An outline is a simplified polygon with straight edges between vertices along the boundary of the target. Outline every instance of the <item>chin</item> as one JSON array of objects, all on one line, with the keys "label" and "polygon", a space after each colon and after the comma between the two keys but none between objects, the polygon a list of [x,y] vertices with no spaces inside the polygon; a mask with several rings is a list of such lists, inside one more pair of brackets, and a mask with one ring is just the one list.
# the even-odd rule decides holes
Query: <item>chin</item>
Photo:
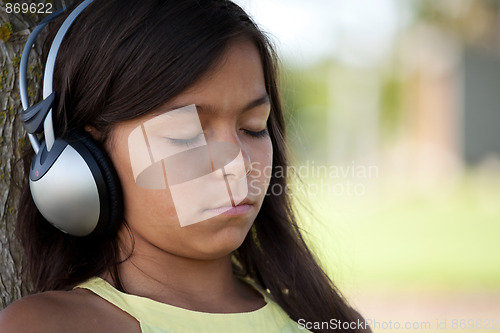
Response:
[{"label": "chin", "polygon": [[[253,223],[253,218],[250,223],[227,223],[223,226],[218,227],[217,229],[210,233],[210,236],[204,237],[197,247],[201,257],[200,259],[217,259],[228,255],[240,247],[247,235]],[[211,221],[206,221],[200,223],[211,223]]]}]

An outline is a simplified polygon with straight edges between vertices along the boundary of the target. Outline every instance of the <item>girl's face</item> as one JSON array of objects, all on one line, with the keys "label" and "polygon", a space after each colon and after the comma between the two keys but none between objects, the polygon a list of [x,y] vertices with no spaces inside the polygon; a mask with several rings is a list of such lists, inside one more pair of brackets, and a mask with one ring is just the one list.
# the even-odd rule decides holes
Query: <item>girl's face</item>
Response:
[{"label": "girl's face", "polygon": [[[264,75],[259,53],[255,45],[248,40],[237,40],[230,45],[220,63],[210,72],[188,89],[151,114],[118,124],[113,129],[107,147],[121,182],[124,195],[124,217],[128,224],[135,240],[134,254],[152,254],[159,249],[175,255],[197,259],[214,259],[227,255],[241,245],[261,207],[269,183],[272,160],[272,144],[266,126],[270,111],[270,103],[265,87]],[[156,149],[162,159],[169,155],[185,158],[166,159],[156,164],[159,168],[157,173],[151,173],[139,182],[138,173],[147,163],[144,156],[153,158]],[[201,177],[204,165],[208,165],[212,172]],[[121,231],[122,241],[127,242],[128,235],[123,226]],[[136,154],[143,145],[146,155]]]}]

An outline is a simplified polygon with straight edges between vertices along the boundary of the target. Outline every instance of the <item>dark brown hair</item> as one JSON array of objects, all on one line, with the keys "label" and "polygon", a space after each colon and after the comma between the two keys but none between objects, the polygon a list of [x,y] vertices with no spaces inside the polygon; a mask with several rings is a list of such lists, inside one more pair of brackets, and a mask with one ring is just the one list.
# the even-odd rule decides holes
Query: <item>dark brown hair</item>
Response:
[{"label": "dark brown hair", "polygon": [[[135,118],[148,113],[175,97],[207,73],[223,55],[230,42],[239,37],[250,38],[258,48],[264,68],[266,86],[271,102],[271,114],[268,121],[268,127],[273,147],[273,167],[285,170],[288,163],[283,113],[277,81],[277,59],[269,41],[242,9],[228,0],[142,0],[95,0],[78,18],[64,39],[55,66],[54,89],[57,93],[55,112],[55,127],[59,136],[72,131],[82,130],[86,125],[92,126],[105,136],[116,123]],[[359,315],[351,309],[317,262],[302,237],[289,196],[283,195],[267,195],[252,227],[240,248],[234,254],[234,273],[251,278],[270,292],[273,299],[295,320],[303,319],[309,322],[328,321],[334,318],[343,321],[355,321]],[[117,287],[121,287],[117,270],[119,255],[116,235],[107,236],[93,235],[79,238],[64,234],[50,225],[37,210],[30,195],[29,186],[25,185],[20,203],[17,232],[24,247],[27,273],[36,291],[65,290],[93,276],[110,271]],[[286,186],[287,178],[271,176],[270,188],[276,184],[282,188]],[[54,24],[47,40],[51,41],[64,17]],[[25,157],[25,171],[33,155],[30,151]],[[342,330],[349,333],[357,330]]]}]

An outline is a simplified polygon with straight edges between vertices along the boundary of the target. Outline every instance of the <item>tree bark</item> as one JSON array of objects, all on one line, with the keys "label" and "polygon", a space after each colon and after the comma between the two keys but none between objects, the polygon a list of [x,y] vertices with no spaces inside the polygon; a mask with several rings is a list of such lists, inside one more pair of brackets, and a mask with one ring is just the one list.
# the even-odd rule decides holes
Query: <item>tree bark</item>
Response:
[{"label": "tree bark", "polygon": [[[18,203],[22,186],[26,181],[21,160],[21,156],[25,146],[30,144],[22,124],[20,114],[22,110],[20,98],[18,77],[19,73],[19,65],[23,48],[29,35],[35,26],[46,15],[27,13],[6,13],[6,3],[12,3],[16,1],[0,1],[0,102],[1,106],[0,117],[0,310],[13,301],[31,292],[29,284],[22,279],[22,269],[23,259],[22,250],[14,234],[16,216],[19,208]],[[45,36],[43,31],[31,52],[27,75],[29,87],[29,97],[31,105],[41,100],[43,66],[41,62],[41,49]],[[54,3],[53,10],[69,5],[72,1],[47,1],[43,0],[29,1],[25,0],[21,2],[39,4],[49,2]]]}]

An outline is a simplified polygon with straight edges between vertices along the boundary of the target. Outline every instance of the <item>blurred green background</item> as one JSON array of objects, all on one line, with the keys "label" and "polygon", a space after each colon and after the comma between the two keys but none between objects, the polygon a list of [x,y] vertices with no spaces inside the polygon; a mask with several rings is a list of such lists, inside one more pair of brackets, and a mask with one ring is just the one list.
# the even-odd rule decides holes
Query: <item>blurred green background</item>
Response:
[{"label": "blurred green background", "polygon": [[[313,218],[304,207],[302,223],[308,239],[337,285],[366,318],[379,323],[372,326],[375,332],[413,331],[468,332],[500,331],[500,2],[491,0],[317,0],[313,1],[283,0],[238,0],[274,39],[282,57],[282,79],[290,141],[294,155],[294,164],[302,182],[292,183],[296,202],[309,204]],[[389,321],[401,323],[399,330],[387,326]],[[404,329],[404,323],[411,323],[412,329]]]}]

